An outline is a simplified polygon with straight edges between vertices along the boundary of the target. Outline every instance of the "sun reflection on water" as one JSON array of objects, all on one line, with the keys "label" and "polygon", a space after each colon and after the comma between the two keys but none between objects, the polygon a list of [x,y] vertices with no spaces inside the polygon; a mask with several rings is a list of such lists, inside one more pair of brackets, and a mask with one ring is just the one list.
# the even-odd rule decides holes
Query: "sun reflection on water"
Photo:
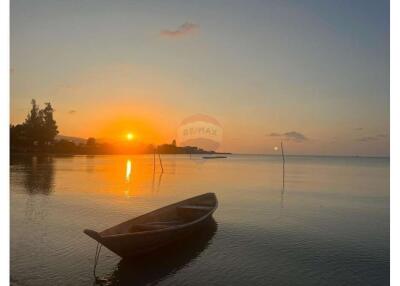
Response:
[{"label": "sun reflection on water", "polygon": [[124,193],[125,193],[125,196],[128,197],[130,196],[130,184],[129,184],[131,180],[132,164],[131,160],[129,158],[126,162],[126,166],[125,179],[128,184],[127,188]]},{"label": "sun reflection on water", "polygon": [[131,168],[132,165],[131,160],[128,159],[126,162],[126,181],[129,182],[131,177],[131,170],[132,166]]}]

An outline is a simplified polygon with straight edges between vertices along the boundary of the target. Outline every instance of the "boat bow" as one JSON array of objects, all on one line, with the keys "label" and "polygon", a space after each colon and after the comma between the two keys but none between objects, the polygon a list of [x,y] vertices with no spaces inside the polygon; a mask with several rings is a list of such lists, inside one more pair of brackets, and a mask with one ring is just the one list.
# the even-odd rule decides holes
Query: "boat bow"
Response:
[{"label": "boat bow", "polygon": [[83,232],[92,238],[99,242],[101,242],[101,237],[99,233],[93,230],[89,229],[85,229]]}]

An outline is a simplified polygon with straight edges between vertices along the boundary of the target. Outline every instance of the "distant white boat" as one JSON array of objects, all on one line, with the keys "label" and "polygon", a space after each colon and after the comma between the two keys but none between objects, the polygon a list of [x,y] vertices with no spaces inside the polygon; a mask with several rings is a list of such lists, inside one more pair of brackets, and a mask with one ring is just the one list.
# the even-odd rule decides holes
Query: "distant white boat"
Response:
[{"label": "distant white boat", "polygon": [[225,156],[204,156],[201,158],[206,159],[219,159],[228,158]]}]

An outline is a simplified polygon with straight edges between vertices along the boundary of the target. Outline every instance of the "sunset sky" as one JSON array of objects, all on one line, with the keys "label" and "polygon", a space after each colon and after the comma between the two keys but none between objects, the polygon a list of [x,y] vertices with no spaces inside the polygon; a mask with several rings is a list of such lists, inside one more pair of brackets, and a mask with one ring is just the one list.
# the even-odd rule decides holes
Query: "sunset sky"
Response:
[{"label": "sunset sky", "polygon": [[218,120],[223,128],[223,140],[220,151],[247,153],[272,153],[281,140],[285,140],[288,153],[297,154],[388,156],[389,150],[389,1],[305,1],[140,1],[128,0],[122,1],[84,0],[74,1],[34,0],[11,0],[11,124],[22,122],[29,110],[30,99],[34,98],[41,104],[50,101],[56,110],[55,117],[62,135],[83,137],[110,138],[124,138],[129,131],[136,136],[134,140],[150,143],[172,142],[182,119],[194,114],[206,114]]}]

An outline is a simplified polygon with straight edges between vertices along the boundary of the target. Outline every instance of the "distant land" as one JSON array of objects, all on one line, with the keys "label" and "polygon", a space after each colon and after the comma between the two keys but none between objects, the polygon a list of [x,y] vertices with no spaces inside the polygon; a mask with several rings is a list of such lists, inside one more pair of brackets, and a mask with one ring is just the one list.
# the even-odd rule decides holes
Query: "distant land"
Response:
[{"label": "distant land", "polygon": [[10,124],[10,150],[11,154],[55,154],[82,155],[89,154],[94,155],[99,154],[153,154],[157,153],[162,154],[230,154],[228,153],[219,153],[202,149],[194,146],[176,146],[176,141],[174,140],[169,144],[163,144],[159,145],[147,144],[134,140],[134,134],[130,133],[126,133],[126,141],[112,142],[99,138],[90,137],[86,139],[72,136],[59,135],[58,126],[54,118],[54,110],[50,102],[46,102],[44,108],[40,108],[35,99],[31,99],[31,109],[23,123],[17,124]]},{"label": "distant land", "polygon": [[146,144],[138,142],[116,142],[112,143],[102,140],[98,140],[92,137],[86,139],[78,137],[61,135],[55,135],[53,143],[38,145],[11,145],[11,154],[59,154],[80,155],[84,155],[88,154],[92,155],[121,154],[151,154],[155,153],[166,154],[232,154],[230,153],[221,153],[213,151],[204,150],[194,146],[176,146],[175,140],[170,144],[164,144],[158,145]]},{"label": "distant land", "polygon": [[[80,137],[63,135],[56,135],[54,139],[55,141],[59,141],[63,140],[71,142],[78,145],[81,144],[86,144],[88,139]],[[99,143],[111,143],[111,141],[104,139],[95,138],[96,142]]]},{"label": "distant land", "polygon": [[87,140],[88,139],[83,138],[70,136],[60,135],[56,135],[55,137],[55,141],[59,141],[64,140],[71,142],[73,142],[75,144],[86,144]]}]

